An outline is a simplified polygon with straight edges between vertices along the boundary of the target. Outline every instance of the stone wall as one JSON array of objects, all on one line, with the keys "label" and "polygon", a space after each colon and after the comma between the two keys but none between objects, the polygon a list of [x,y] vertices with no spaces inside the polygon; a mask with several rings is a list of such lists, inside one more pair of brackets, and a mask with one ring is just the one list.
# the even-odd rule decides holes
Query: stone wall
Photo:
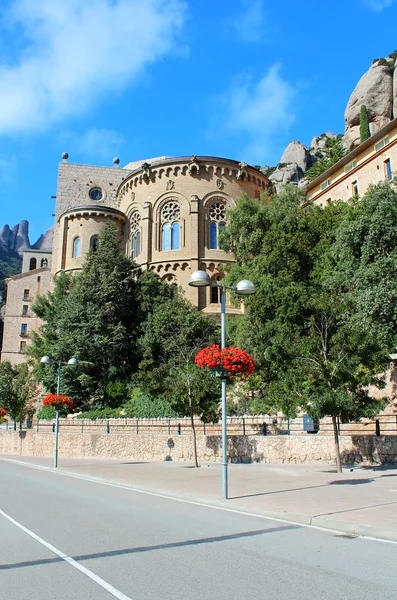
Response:
[{"label": "stone wall", "polygon": [[[147,432],[139,434],[132,432],[107,434],[103,433],[74,433],[61,431],[59,435],[59,455],[65,457],[82,457],[145,460],[162,460],[191,461],[193,457],[191,434],[178,435],[158,434]],[[229,436],[228,441],[228,455],[232,462],[300,463],[334,464],[334,445],[332,436]],[[340,442],[342,455],[344,463],[397,463],[397,436],[359,436],[342,436]],[[54,449],[54,434],[49,432],[1,430],[0,435],[0,454],[34,456],[52,456]],[[197,438],[199,462],[221,462],[221,436],[200,434]]]}]

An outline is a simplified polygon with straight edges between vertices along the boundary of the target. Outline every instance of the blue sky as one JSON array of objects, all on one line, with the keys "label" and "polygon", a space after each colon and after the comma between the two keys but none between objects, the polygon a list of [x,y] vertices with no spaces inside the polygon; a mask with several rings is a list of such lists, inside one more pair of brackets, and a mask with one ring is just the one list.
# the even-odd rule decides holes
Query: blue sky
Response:
[{"label": "blue sky", "polygon": [[343,132],[345,105],[360,76],[369,68],[373,58],[385,56],[397,48],[397,0],[306,0],[305,4],[290,0],[279,3],[267,0],[77,0],[1,0],[0,17],[0,226],[29,219],[31,243],[52,224],[58,163],[64,150],[69,153],[71,162],[112,166],[112,157],[120,157],[121,164],[158,155],[216,155],[246,161],[251,164],[276,165],[287,143],[295,138],[308,145],[313,137],[326,131]]}]

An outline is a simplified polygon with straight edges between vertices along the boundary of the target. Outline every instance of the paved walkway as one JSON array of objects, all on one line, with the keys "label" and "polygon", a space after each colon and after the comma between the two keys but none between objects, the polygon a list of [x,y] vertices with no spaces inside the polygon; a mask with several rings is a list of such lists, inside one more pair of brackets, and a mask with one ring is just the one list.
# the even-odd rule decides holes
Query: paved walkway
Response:
[{"label": "paved walkway", "polygon": [[[341,474],[337,474],[335,468],[325,465],[279,465],[257,464],[230,464],[228,468],[229,476],[229,501],[221,501],[221,464],[204,464],[197,470],[190,463],[172,462],[140,462],[124,460],[94,459],[76,459],[60,457],[58,471],[86,478],[92,478],[133,488],[215,505],[226,506],[232,509],[335,530],[356,535],[363,535],[397,541],[397,466],[361,467],[348,468]],[[9,456],[3,455],[0,459],[18,460],[30,464],[52,469],[52,458]]]}]

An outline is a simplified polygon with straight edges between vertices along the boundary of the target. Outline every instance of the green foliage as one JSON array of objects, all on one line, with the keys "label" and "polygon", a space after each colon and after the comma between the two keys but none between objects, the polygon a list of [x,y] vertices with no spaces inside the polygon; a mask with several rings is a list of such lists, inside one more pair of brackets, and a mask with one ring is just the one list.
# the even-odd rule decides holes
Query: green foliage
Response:
[{"label": "green foliage", "polygon": [[367,109],[365,105],[361,105],[360,112],[360,141],[363,142],[370,137],[369,118]]},{"label": "green foliage", "polygon": [[153,397],[146,393],[142,392],[139,388],[135,388],[132,393],[130,399],[123,407],[123,412],[127,417],[150,418],[155,418],[176,417],[180,415],[174,410],[170,401],[161,397]]},{"label": "green foliage", "polygon": [[56,410],[54,406],[44,407],[44,406],[38,411],[37,415],[37,419],[40,420],[54,420],[56,417]]},{"label": "green foliage", "polygon": [[319,153],[319,158],[309,170],[305,174],[305,178],[312,181],[318,177],[334,164],[335,164],[345,156],[347,152],[340,137],[335,138],[328,138],[326,141],[325,146]]},{"label": "green foliage", "polygon": [[394,68],[394,60],[389,60],[385,58],[380,58],[378,61],[378,65],[381,66],[387,66],[391,72]]},{"label": "green foliage", "polygon": [[[233,284],[243,278],[250,278],[257,286],[257,294],[246,301],[246,312],[230,330],[234,343],[253,354],[256,364],[256,375],[261,377],[260,387],[250,406],[250,411],[271,412],[281,410],[288,416],[293,416],[297,409],[311,406],[313,413],[320,411],[316,398],[333,389],[335,401],[333,405],[327,403],[328,414],[341,416],[363,414],[379,407],[362,390],[370,383],[382,385],[377,376],[387,365],[388,348],[384,341],[391,332],[376,331],[375,322],[379,323],[379,314],[373,315],[370,301],[364,304],[365,298],[371,297],[373,303],[381,281],[377,279],[367,288],[363,297],[349,292],[353,283],[360,275],[359,257],[367,253],[367,244],[371,243],[370,261],[373,266],[376,251],[379,261],[384,247],[396,244],[397,234],[394,229],[396,199],[390,187],[371,190],[361,205],[337,203],[325,208],[302,204],[302,198],[298,190],[291,188],[276,196],[272,202],[241,199],[229,216],[229,225],[223,235],[223,247],[235,253],[238,262],[229,269],[228,281]],[[382,300],[390,309],[383,322],[396,330],[395,319],[394,280],[394,270],[389,270],[393,283],[389,285]],[[367,270],[360,280],[363,294],[365,284],[370,283]],[[352,240],[348,236],[356,226],[359,230]],[[351,401],[350,408],[346,409],[346,394]],[[374,328],[367,325],[372,317]],[[378,205],[377,218],[372,213]],[[390,302],[386,301],[386,294],[391,294]]]},{"label": "green foliage", "polygon": [[6,361],[0,363],[0,406],[5,409],[12,420],[22,420],[26,416],[32,416],[35,411],[35,400],[37,393],[37,387],[34,382],[32,376],[26,363],[13,366],[10,362]]},{"label": "green foliage", "polygon": [[54,393],[56,386],[56,364],[52,367],[40,365],[40,356],[48,355],[64,362],[74,355],[80,360],[78,367],[62,367],[61,391],[72,397],[77,408],[94,404],[98,408],[119,403],[122,393],[108,384],[128,381],[138,361],[136,346],[137,325],[136,310],[136,284],[133,277],[134,264],[120,252],[117,230],[114,225],[109,223],[101,229],[98,251],[90,251],[80,273],[73,277],[63,273],[56,278],[53,292],[44,297],[39,297],[32,308],[45,322],[38,333],[32,336],[33,343],[29,353],[37,360],[36,373],[47,389]]},{"label": "green foliage", "polygon": [[119,418],[123,415],[120,414],[121,409],[117,408],[105,407],[105,408],[88,411],[83,412],[76,416],[77,419],[86,419],[93,420],[100,419]]}]

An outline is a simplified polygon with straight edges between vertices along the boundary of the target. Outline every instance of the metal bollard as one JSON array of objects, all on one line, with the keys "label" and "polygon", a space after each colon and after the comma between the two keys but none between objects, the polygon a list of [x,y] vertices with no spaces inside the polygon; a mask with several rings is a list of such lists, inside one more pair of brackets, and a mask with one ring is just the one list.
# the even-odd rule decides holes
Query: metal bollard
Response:
[{"label": "metal bollard", "polygon": [[377,418],[375,421],[376,432],[376,436],[379,437],[380,437],[381,433],[380,432],[380,422]]},{"label": "metal bollard", "polygon": [[107,421],[106,428],[106,433],[109,434],[110,434],[110,426],[109,421]]},{"label": "metal bollard", "polygon": [[262,425],[262,434],[265,436],[267,436],[267,424],[264,422]]},{"label": "metal bollard", "polygon": [[180,435],[181,435],[181,425],[179,422],[178,427],[177,434]]},{"label": "metal bollard", "polygon": [[53,423],[52,426],[52,432],[55,433],[55,423]]}]

